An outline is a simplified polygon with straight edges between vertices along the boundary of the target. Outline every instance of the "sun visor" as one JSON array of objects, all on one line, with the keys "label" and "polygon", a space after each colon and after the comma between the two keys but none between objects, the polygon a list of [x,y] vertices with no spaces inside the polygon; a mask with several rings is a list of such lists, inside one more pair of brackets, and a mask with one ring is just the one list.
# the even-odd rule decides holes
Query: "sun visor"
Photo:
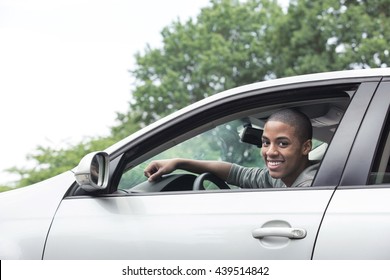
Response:
[{"label": "sun visor", "polygon": [[343,113],[343,111],[337,107],[333,107],[335,106],[331,107],[325,115],[315,118],[311,119],[312,125],[314,127],[321,127],[337,125],[340,121],[342,117]]}]

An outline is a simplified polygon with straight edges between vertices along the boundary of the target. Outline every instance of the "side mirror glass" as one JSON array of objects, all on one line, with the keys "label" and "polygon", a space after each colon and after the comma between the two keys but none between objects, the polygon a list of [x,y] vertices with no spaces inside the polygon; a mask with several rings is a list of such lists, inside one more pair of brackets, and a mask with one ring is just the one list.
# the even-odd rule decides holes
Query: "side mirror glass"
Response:
[{"label": "side mirror glass", "polygon": [[83,157],[75,171],[75,177],[77,182],[83,190],[91,192],[92,191],[105,189],[108,185],[109,173],[109,157],[107,153],[103,152],[93,152]]}]

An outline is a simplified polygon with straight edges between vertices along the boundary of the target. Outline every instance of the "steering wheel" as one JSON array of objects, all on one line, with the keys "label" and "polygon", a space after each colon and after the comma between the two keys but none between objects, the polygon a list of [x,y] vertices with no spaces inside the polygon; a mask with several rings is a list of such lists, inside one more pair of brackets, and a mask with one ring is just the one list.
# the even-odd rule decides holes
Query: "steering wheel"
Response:
[{"label": "steering wheel", "polygon": [[203,190],[205,189],[203,184],[206,180],[210,181],[220,188],[221,189],[230,189],[230,188],[226,183],[226,182],[215,175],[211,173],[206,172],[199,175],[195,180],[193,184],[193,190]]}]

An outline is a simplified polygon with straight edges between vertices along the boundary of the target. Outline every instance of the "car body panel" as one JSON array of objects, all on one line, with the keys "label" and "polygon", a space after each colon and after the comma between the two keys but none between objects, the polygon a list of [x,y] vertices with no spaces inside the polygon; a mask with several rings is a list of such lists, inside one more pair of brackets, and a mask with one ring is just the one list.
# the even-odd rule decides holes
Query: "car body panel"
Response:
[{"label": "car body panel", "polygon": [[0,259],[41,259],[45,242],[52,220],[59,205],[69,187],[74,181],[74,174],[69,171],[62,174],[31,186],[3,193],[0,196]]},{"label": "car body panel", "polygon": [[380,138],[387,136],[382,134],[387,120],[390,101],[390,82],[381,82],[369,106],[354,143],[339,185],[326,212],[319,234],[313,259],[390,259],[390,189],[388,184],[368,185],[368,180],[374,159],[378,149]]},{"label": "car body panel", "polygon": [[[52,226],[46,247],[44,258],[51,259],[222,259],[310,259],[315,239],[322,216],[333,191],[324,189],[315,191],[311,189],[297,190],[284,191],[282,197],[279,190],[236,192],[207,192],[155,195],[135,195],[116,197],[94,198],[73,198],[63,200]],[[283,237],[270,237],[259,240],[251,236],[254,230],[263,227],[289,227],[306,229],[307,234],[306,238],[293,240]],[[78,211],[82,207],[82,212]]]},{"label": "car body panel", "polygon": [[313,259],[345,259],[349,260],[358,259],[390,259],[390,190],[389,188],[383,188],[361,189],[357,185],[355,189],[345,189],[337,190],[326,212],[316,243]]}]

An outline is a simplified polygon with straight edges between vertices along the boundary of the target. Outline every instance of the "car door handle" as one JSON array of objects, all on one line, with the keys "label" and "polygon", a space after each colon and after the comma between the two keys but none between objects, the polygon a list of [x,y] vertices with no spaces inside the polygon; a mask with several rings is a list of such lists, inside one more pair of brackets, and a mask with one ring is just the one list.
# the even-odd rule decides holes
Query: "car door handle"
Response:
[{"label": "car door handle", "polygon": [[301,239],[305,238],[307,233],[305,229],[296,228],[278,227],[270,227],[268,228],[259,228],[252,231],[252,236],[257,239],[261,239],[267,237],[286,237],[292,239]]}]

